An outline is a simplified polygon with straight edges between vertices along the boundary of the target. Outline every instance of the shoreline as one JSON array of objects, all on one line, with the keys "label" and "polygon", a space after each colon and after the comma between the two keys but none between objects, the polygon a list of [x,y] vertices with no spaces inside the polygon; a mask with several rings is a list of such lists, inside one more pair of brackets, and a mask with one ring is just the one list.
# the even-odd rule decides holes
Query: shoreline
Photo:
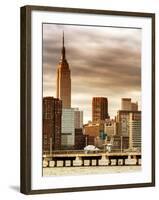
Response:
[{"label": "shoreline", "polygon": [[60,167],[52,168],[50,167],[42,168],[43,176],[47,176],[45,177],[52,176],[61,176],[78,175],[89,175],[94,174],[92,175],[99,174],[104,174],[121,173],[131,173],[135,172],[140,171],[142,170],[142,166],[138,166],[134,165],[136,166],[98,166],[80,167]]}]

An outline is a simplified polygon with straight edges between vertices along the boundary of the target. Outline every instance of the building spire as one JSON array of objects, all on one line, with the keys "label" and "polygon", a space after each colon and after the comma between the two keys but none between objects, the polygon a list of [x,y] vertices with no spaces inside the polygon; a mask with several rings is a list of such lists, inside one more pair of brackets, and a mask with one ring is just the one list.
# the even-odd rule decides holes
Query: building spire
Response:
[{"label": "building spire", "polygon": [[63,48],[64,46],[64,30],[63,32]]},{"label": "building spire", "polygon": [[61,99],[62,101],[62,108],[71,108],[71,72],[69,68],[69,65],[66,58],[65,52],[64,35],[64,30],[61,35],[61,45],[62,43],[61,52],[61,57],[59,63],[57,67],[57,85],[56,89],[57,93],[57,98]]},{"label": "building spire", "polygon": [[65,52],[64,39],[64,32],[63,30],[63,34],[62,47],[62,60],[65,60]]}]

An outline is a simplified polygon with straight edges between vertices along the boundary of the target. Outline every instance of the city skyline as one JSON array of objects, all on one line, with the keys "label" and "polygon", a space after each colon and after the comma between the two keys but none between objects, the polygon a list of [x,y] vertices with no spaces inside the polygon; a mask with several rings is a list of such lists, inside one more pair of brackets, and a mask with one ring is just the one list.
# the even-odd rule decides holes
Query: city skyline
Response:
[{"label": "city skyline", "polygon": [[137,100],[140,110],[141,99],[140,101],[141,85],[141,30],[137,29],[116,28],[104,27],[90,27],[63,25],[43,24],[43,96],[52,96],[56,97],[56,70],[61,56],[62,38],[62,32],[65,31],[65,38],[66,56],[70,66],[72,83],[72,107],[78,107],[84,111],[84,122],[91,120],[92,112],[91,106],[93,97],[99,96],[108,97],[108,112],[111,117],[115,116],[118,109],[120,109],[121,102],[121,98],[126,97],[130,97],[135,103]]}]

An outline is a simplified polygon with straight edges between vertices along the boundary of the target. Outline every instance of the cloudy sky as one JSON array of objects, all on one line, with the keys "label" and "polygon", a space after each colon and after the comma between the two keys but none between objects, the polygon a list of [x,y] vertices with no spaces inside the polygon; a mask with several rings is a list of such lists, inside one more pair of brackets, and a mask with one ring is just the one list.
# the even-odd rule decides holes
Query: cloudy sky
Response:
[{"label": "cloudy sky", "polygon": [[97,96],[108,97],[108,110],[111,117],[115,116],[117,111],[121,108],[121,98],[127,97],[132,99],[133,102],[138,102],[140,109],[141,99],[141,30],[138,29],[107,27],[78,26],[66,25],[43,24],[43,96],[52,96],[56,97],[56,68],[61,56],[62,38],[63,30],[65,34],[65,39],[66,57],[71,70],[72,90],[72,107],[78,107],[84,111],[84,123],[91,119],[91,109],[92,97]]}]

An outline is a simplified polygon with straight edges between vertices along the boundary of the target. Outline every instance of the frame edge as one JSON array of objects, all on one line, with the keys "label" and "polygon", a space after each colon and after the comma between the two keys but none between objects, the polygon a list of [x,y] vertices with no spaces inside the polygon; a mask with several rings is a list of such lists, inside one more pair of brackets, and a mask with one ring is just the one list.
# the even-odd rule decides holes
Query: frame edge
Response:
[{"label": "frame edge", "polygon": [[30,29],[31,31],[30,24],[30,11],[31,10],[26,7],[21,7],[20,12],[20,48],[21,52],[20,59],[20,91],[20,98],[21,102],[20,107],[20,156],[20,192],[24,194],[29,194],[31,190],[31,117],[31,97],[30,99],[31,91],[31,64],[30,66],[31,60],[31,51],[30,53],[31,47],[31,38]]},{"label": "frame edge", "polygon": [[155,176],[155,170],[156,172],[155,163],[155,14],[152,14],[152,43],[152,185],[155,186],[156,179]]}]

